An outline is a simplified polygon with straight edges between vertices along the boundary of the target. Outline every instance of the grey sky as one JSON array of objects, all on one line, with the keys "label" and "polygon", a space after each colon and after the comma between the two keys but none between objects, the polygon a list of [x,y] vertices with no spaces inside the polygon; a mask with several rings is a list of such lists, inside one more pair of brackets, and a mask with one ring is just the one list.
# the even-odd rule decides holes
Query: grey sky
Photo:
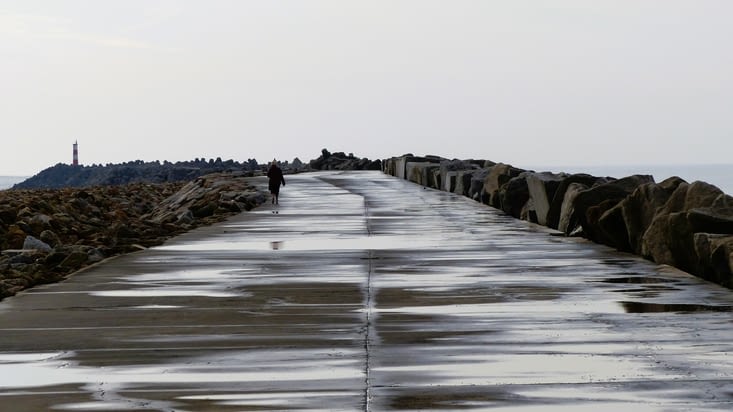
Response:
[{"label": "grey sky", "polygon": [[60,162],[71,163],[71,144],[78,139],[82,164],[117,162],[132,160],[187,160],[201,158],[314,159],[323,147],[376,159],[406,153],[483,158],[529,167],[536,165],[733,163],[733,23],[732,0],[542,0],[470,1],[463,0],[311,1],[15,0],[0,0],[0,137],[4,145],[0,155],[0,174],[32,174]]}]

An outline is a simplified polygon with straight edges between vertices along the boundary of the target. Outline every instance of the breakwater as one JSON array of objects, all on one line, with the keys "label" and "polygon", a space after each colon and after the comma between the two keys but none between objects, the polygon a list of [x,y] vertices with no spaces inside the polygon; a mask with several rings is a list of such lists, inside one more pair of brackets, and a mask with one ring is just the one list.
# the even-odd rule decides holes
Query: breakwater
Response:
[{"label": "breakwater", "polygon": [[466,160],[448,159],[437,156],[414,156],[410,154],[383,160],[383,172],[426,187],[460,194],[501,210],[514,217],[551,228],[566,236],[577,236],[646,258],[657,263],[673,266],[697,276],[728,287],[733,287],[733,198],[715,186],[701,181],[688,182],[678,177],[671,177],[657,183],[653,176],[640,174],[622,177],[597,176],[581,173],[556,173],[527,170],[488,160]]}]

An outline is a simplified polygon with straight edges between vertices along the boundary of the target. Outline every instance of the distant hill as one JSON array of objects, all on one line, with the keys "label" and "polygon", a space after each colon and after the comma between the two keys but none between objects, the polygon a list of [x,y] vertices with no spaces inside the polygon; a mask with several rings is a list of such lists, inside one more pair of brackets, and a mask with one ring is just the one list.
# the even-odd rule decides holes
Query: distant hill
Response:
[{"label": "distant hill", "polygon": [[238,170],[255,171],[261,170],[256,160],[250,159],[245,164],[232,160],[223,161],[218,158],[209,160],[201,159],[173,163],[165,161],[144,162],[140,160],[117,164],[82,166],[74,166],[60,163],[46,169],[20,183],[14,185],[12,189],[55,188],[117,185],[142,182],[153,183],[188,181],[209,173],[221,172]]}]

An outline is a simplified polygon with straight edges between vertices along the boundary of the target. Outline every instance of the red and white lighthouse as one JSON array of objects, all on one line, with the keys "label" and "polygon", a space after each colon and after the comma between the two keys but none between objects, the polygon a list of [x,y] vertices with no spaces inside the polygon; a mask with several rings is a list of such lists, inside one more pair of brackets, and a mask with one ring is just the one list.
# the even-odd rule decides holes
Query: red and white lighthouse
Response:
[{"label": "red and white lighthouse", "polygon": [[77,166],[79,165],[78,160],[78,144],[76,140],[75,143],[73,145],[73,166]]}]

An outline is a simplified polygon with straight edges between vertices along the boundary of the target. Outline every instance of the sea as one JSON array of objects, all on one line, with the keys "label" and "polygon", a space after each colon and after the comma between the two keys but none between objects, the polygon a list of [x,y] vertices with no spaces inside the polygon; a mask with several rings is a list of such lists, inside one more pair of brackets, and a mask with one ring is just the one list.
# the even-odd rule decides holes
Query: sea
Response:
[{"label": "sea", "polygon": [[[699,164],[697,165],[619,165],[604,166],[600,165],[586,166],[517,166],[528,170],[572,173],[586,173],[597,176],[607,176],[619,178],[637,174],[649,174],[653,176],[656,182],[660,182],[669,177],[678,176],[689,182],[702,181],[715,185],[727,194],[733,195],[733,164]],[[0,176],[0,190],[8,189],[17,183],[24,181],[29,176]]]},{"label": "sea", "polygon": [[29,177],[27,176],[0,176],[0,190],[2,190],[7,189],[11,187],[15,184],[19,183],[27,179]]},{"label": "sea", "polygon": [[733,195],[733,164],[692,164],[690,165],[615,165],[605,166],[601,165],[583,166],[552,166],[532,167],[518,166],[525,169],[534,170],[538,172],[543,171],[574,173],[585,173],[595,176],[606,176],[620,178],[637,174],[652,175],[657,183],[674,176],[680,177],[689,183],[696,181],[702,181],[716,186],[726,194]]}]

